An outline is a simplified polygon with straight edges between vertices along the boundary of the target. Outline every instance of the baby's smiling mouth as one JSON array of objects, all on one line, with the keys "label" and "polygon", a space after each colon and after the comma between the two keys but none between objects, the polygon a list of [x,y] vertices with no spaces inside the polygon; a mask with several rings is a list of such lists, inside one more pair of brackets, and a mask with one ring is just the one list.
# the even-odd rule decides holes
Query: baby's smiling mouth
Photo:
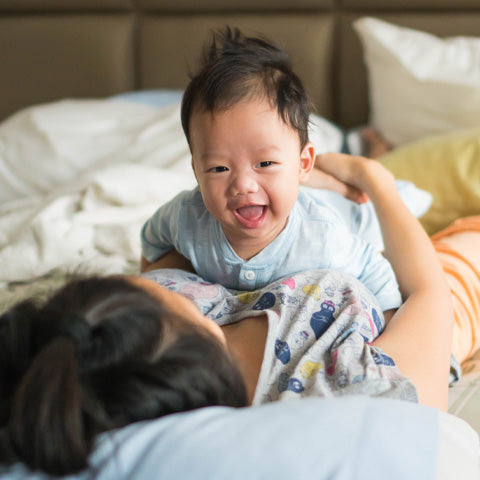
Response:
[{"label": "baby's smiling mouth", "polygon": [[250,228],[258,227],[264,220],[267,209],[266,205],[249,205],[247,206],[241,207],[235,210],[235,214],[237,219],[244,225]]}]

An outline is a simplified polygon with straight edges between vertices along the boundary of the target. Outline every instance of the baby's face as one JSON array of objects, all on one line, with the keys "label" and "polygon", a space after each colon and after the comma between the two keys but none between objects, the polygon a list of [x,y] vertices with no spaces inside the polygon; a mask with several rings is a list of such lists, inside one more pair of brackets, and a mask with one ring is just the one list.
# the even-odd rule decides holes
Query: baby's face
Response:
[{"label": "baby's face", "polygon": [[253,101],[237,103],[227,111],[216,113],[194,112],[190,122],[190,139],[193,167],[206,208],[221,224],[224,232],[232,247],[240,257],[247,259],[253,256],[274,240],[284,228],[291,210],[296,202],[300,182],[306,179],[313,165],[314,151],[312,144],[307,144],[301,151],[298,133],[282,121],[277,112],[267,101]]}]

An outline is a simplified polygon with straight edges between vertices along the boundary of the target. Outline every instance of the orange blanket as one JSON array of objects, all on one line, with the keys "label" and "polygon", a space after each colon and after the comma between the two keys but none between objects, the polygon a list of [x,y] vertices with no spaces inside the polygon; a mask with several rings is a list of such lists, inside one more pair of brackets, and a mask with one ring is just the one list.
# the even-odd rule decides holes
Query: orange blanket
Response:
[{"label": "orange blanket", "polygon": [[433,243],[446,274],[448,283],[453,296],[455,319],[455,324],[453,337],[452,352],[460,363],[467,358],[475,351],[480,348],[480,216],[460,218],[448,227],[431,237]]}]

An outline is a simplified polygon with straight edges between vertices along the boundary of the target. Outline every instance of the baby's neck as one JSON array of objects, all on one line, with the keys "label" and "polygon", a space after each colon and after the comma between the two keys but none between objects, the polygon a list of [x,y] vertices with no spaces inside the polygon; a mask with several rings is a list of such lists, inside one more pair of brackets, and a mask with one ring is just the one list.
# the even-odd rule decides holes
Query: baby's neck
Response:
[{"label": "baby's neck", "polygon": [[248,261],[259,253],[270,243],[252,241],[251,238],[247,240],[235,241],[233,243],[229,240],[230,245],[238,256],[244,260]]},{"label": "baby's neck", "polygon": [[288,219],[284,226],[278,231],[273,231],[266,235],[255,238],[241,237],[235,234],[224,230],[225,235],[230,245],[237,255],[244,260],[248,261],[259,253],[276,239],[284,229],[288,221]]}]

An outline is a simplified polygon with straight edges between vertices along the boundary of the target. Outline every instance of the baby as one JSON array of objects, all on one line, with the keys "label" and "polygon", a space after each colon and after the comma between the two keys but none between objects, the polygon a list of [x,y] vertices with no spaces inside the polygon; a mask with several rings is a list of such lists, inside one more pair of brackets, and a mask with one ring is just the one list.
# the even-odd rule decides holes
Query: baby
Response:
[{"label": "baby", "polygon": [[173,265],[164,262],[166,254],[174,250],[190,261],[195,271],[206,280],[237,290],[252,290],[260,288],[276,280],[305,270],[330,268],[344,271],[360,279],[375,295],[384,311],[397,308],[402,301],[391,265],[375,248],[350,232],[344,222],[330,207],[299,185],[308,180],[315,163],[315,151],[308,139],[310,105],[303,85],[292,69],[287,53],[259,38],[246,37],[238,31],[227,28],[224,32],[217,33],[206,50],[202,67],[189,83],[182,101],[182,124],[192,155],[192,165],[199,186],[193,190],[181,193],[158,209],[142,228],[142,271]]}]

